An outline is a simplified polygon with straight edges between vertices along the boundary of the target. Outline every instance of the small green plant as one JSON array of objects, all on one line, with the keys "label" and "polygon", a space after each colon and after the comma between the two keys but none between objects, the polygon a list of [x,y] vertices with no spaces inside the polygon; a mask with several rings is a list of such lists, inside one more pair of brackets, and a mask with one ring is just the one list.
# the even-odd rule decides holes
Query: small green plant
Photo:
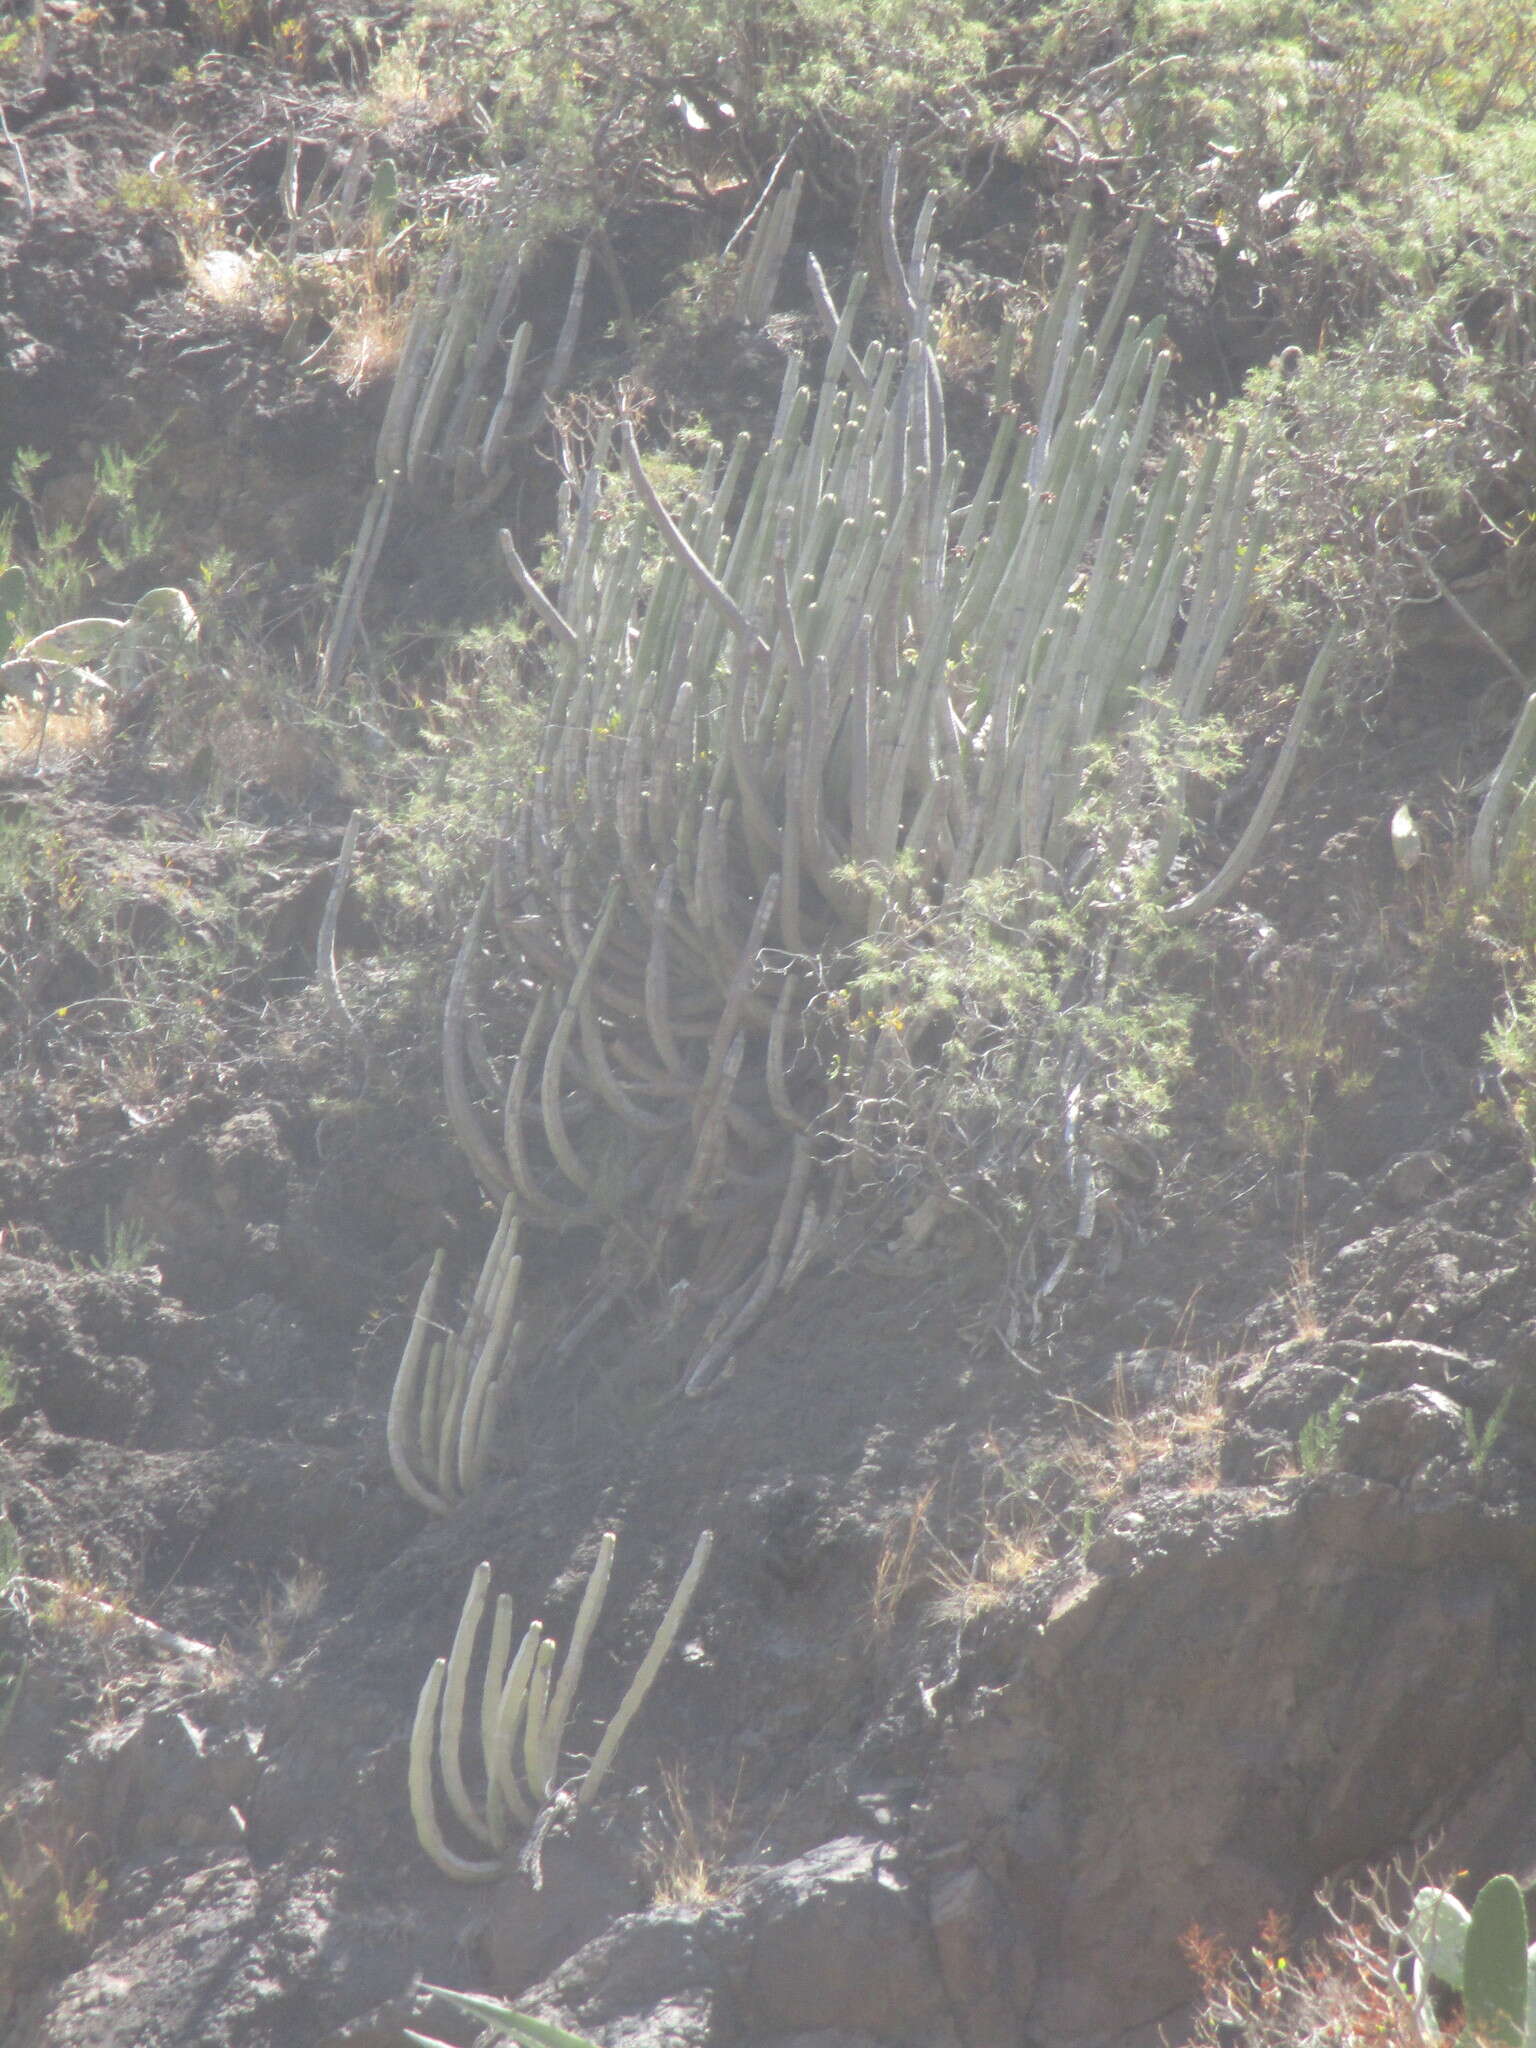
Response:
[{"label": "small green plant", "polygon": [[19,1977],[73,1967],[85,1952],[108,1886],[107,1877],[83,1856],[79,1840],[71,1840],[62,1848],[24,1839],[9,1864],[0,1864],[0,2009],[10,2010]]},{"label": "small green plant", "polygon": [[1515,1389],[1510,1387],[1483,1424],[1479,1426],[1473,1408],[1463,1404],[1461,1412],[1471,1467],[1475,1476],[1481,1475],[1500,1437],[1512,1403]]},{"label": "small green plant", "polygon": [[150,561],[165,540],[165,515],[151,506],[151,476],[161,451],[157,443],[135,453],[114,445],[100,449],[89,474],[45,493],[42,475],[48,458],[38,450],[23,447],[13,460],[11,483],[22,517],[13,512],[0,522],[0,546],[25,572],[26,594],[16,613],[17,637],[27,639],[83,612],[103,581]]},{"label": "small green plant", "polygon": [[154,1236],[129,1219],[114,1216],[109,1205],[105,1213],[103,1250],[90,1261],[97,1271],[112,1274],[124,1274],[138,1270],[148,1263],[154,1247]]},{"label": "small green plant", "polygon": [[1352,1013],[1336,980],[1326,980],[1305,961],[1256,991],[1245,1013],[1224,1032],[1234,1058],[1235,1080],[1225,1120],[1231,1139],[1277,1166],[1304,1163],[1311,1155],[1323,1105],[1352,1103],[1367,1095],[1375,1079],[1377,1047],[1368,1022]]},{"label": "small green plant", "polygon": [[1148,1175],[1173,1097],[1187,1067],[1191,1004],[1170,985],[1167,967],[1189,945],[1130,874],[1076,903],[1037,890],[1029,869],[1009,869],[965,884],[941,906],[931,907],[891,876],[867,876],[872,934],[856,947],[857,970],[828,1001],[834,1016],[852,1008],[884,1055],[877,1075],[856,1064],[848,1084],[861,1095],[848,1117],[863,1174],[875,1188],[900,1187],[907,1203],[935,1193],[1007,1230],[1015,1242],[1058,1243],[1079,1223],[1087,1159],[1144,1158]]},{"label": "small green plant", "polygon": [[26,600],[27,582],[24,572],[15,564],[8,564],[0,573],[0,660],[4,659],[14,644],[16,623]]},{"label": "small green plant", "polygon": [[1351,1403],[1355,1397],[1355,1388],[1343,1390],[1326,1408],[1306,1418],[1301,1427],[1297,1443],[1297,1457],[1302,1475],[1313,1478],[1334,1469],[1337,1462],[1345,1419]]},{"label": "small green plant", "polygon": [[156,218],[172,230],[185,251],[195,250],[206,241],[218,223],[218,208],[211,198],[173,170],[125,172],[118,182],[116,201],[127,212]]}]

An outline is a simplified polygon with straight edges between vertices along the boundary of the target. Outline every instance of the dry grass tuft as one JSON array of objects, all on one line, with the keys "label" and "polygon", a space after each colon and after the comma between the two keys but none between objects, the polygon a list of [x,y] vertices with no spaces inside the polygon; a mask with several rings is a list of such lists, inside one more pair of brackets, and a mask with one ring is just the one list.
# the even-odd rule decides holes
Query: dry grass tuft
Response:
[{"label": "dry grass tuft", "polygon": [[665,1809],[644,1845],[643,1861],[656,1905],[705,1908],[728,1900],[739,1887],[740,1877],[728,1868],[729,1851],[736,1830],[740,1779],[727,1800],[712,1789],[701,1805],[692,1798],[684,1773],[670,1770],[663,1773]]},{"label": "dry grass tuft", "polygon": [[65,768],[87,757],[102,744],[109,730],[109,714],[104,706],[96,704],[65,711],[47,712],[36,704],[13,700],[0,706],[0,772],[37,772]]}]

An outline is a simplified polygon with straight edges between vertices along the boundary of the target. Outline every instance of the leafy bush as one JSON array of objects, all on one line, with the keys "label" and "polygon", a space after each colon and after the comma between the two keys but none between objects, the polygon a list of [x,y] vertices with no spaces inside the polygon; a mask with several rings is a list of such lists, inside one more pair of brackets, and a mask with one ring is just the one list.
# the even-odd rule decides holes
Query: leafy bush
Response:
[{"label": "leafy bush", "polygon": [[535,164],[545,185],[588,193],[600,182],[605,203],[691,175],[701,187],[724,168],[756,186],[793,137],[805,163],[826,165],[845,186],[850,163],[866,187],[877,184],[880,163],[893,140],[929,163],[946,137],[950,156],[972,129],[976,86],[985,73],[988,9],[975,0],[730,0],[721,5],[685,0],[615,12],[578,0],[536,0],[488,9],[478,0],[455,0],[428,10],[435,62],[485,109],[500,154],[510,161]]},{"label": "leafy bush", "polygon": [[1134,871],[1111,878],[1080,902],[1044,897],[1022,870],[1010,869],[968,884],[951,900],[937,906],[875,877],[876,929],[854,949],[856,973],[826,1000],[835,1014],[855,1005],[879,1035],[881,1057],[849,1077],[848,1128],[862,1178],[909,1214],[925,1199],[972,1215],[1001,1235],[1015,1273],[1033,1270],[1041,1252],[1090,1233],[1107,1163],[1145,1184],[1155,1177],[1154,1150],[1188,1058],[1191,1003],[1168,978],[1169,955],[1187,944]]}]

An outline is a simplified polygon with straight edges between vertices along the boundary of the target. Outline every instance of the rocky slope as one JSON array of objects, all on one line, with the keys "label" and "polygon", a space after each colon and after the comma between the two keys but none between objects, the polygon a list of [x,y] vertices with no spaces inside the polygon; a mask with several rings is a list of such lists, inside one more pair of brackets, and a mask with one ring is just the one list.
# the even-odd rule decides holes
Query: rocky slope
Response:
[{"label": "rocky slope", "polygon": [[[1270,1909],[1305,1921],[1318,1883],[1440,1837],[1445,1869],[1536,1868],[1536,1778],[1526,1744],[1536,1633],[1536,1316],[1528,1167],[1483,1048],[1502,985],[1493,935],[1453,906],[1451,758],[1483,772],[1507,727],[1508,689],[1464,652],[1460,672],[1386,674],[1368,716],[1342,707],[1244,895],[1209,936],[1200,1059],[1161,1178],[1126,1172],[1105,1234],[1038,1328],[948,1222],[926,1243],[851,1243],[767,1322],[710,1399],[674,1399],[685,1338],[660,1301],[527,1377],[494,1480],[457,1517],[432,1523],[394,1485],[382,1425],[409,1307],[435,1246],[472,1273],[493,1222],[440,1123],[432,1029],[453,940],[443,931],[409,970],[353,896],[338,933],[350,1025],[327,1004],[314,954],[355,784],[259,720],[217,728],[216,765],[237,790],[127,716],[82,756],[0,781],[10,889],[6,1079],[0,1106],[0,1493],[17,1550],[0,1611],[0,1669],[11,1676],[0,1822],[0,2017],[17,2048],[395,2048],[416,1979],[503,1991],[618,2048],[1126,2048],[1187,2025],[1195,1984],[1179,1940],[1194,1925],[1242,1943]],[[45,449],[61,506],[102,444],[155,433],[176,516],[163,579],[192,581],[199,547],[257,563],[269,607],[332,560],[365,495],[383,390],[303,361],[261,305],[213,292],[185,233],[130,179],[185,164],[248,225],[278,217],[284,134],[351,135],[357,112],[339,71],[304,80],[244,52],[209,51],[171,7],[59,23],[56,54],[5,107],[14,150],[0,161],[2,391],[11,445]],[[573,1750],[590,1750],[702,1526],[718,1537],[706,1585],[597,1811],[563,1814],[495,1886],[455,1886],[418,1849],[404,1790],[413,1705],[481,1557],[526,1614],[568,1615],[599,1531],[620,1535],[613,1607],[592,1655]],[[82,1054],[68,1016],[179,931],[226,942],[225,968]],[[441,536],[397,534],[398,615],[485,600],[474,535],[446,598]],[[739,332],[685,369],[748,414],[776,359],[773,334]],[[404,115],[390,146],[422,189],[467,174],[453,132]],[[584,1286],[578,1247],[531,1248],[531,1320],[556,1329]],[[1427,822],[1428,865],[1396,867],[1386,821],[1404,800]],[[110,898],[114,952],[76,913]],[[1295,1028],[1312,1014],[1331,1020],[1325,1057]]]}]

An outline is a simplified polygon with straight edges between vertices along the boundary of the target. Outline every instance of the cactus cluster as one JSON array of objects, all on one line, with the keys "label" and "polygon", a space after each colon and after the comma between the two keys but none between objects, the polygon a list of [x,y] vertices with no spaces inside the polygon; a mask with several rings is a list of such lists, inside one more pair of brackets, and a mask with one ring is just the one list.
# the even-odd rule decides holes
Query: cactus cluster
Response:
[{"label": "cactus cluster", "polygon": [[[513,1608],[509,1595],[498,1596],[480,1685],[478,1793],[465,1780],[462,1746],[470,1674],[490,1587],[491,1566],[483,1561],[473,1575],[449,1655],[434,1662],[420,1693],[410,1746],[409,1796],[419,1842],[443,1873],[462,1882],[487,1882],[501,1874],[511,1830],[531,1827],[556,1793],[564,1735],[576,1698],[586,1654],[606,1596],[616,1545],[613,1534],[604,1534],[582,1598],[563,1663],[556,1674],[557,1644],[535,1619],[513,1652]],[[642,1661],[572,1794],[578,1807],[589,1804],[603,1783],[624,1734],[647,1694],[681,1626],[708,1560],[713,1534],[704,1531]],[[439,1815],[434,1778],[439,1775],[452,1813],[470,1839],[493,1854],[468,1858],[450,1846]]]},{"label": "cactus cluster", "polygon": [[[931,326],[938,264],[925,205],[905,251],[897,244],[895,163],[885,184],[884,286],[906,338],[857,348],[863,280],[840,310],[813,258],[810,273],[830,344],[817,380],[791,359],[767,447],[716,451],[686,505],[668,505],[647,471],[631,422],[600,431],[586,472],[567,478],[557,579],[546,588],[503,534],[507,562],[544,635],[551,689],[532,794],[510,818],[485,896],[464,937],[445,1012],[444,1082],[455,1133],[486,1190],[538,1227],[605,1229],[613,1294],[656,1276],[712,1310],[687,1385],[697,1393],[727,1367],[739,1336],[824,1237],[854,1175],[856,1121],[890,1051],[890,1026],[847,994],[890,887],[938,905],[1000,870],[1023,875],[1043,906],[1062,901],[1083,842],[1076,804],[1107,739],[1129,764],[1124,829],[1097,865],[1135,863],[1164,892],[1183,828],[1180,791],[1135,769],[1198,720],[1247,600],[1259,541],[1247,513],[1252,461],[1243,444],[1210,443],[1196,465],[1153,451],[1166,360],[1157,326],[1126,317],[1133,263],[1097,324],[1090,321],[1078,239],[1032,347],[1033,423],[1004,414],[979,477],[950,450]],[[1174,914],[1205,908],[1236,880],[1279,793],[1277,784],[1227,870]],[[818,1041],[814,1020],[840,988],[841,1042]],[[787,192],[771,232],[786,239]]]},{"label": "cactus cluster", "polygon": [[[578,251],[565,312],[551,352],[532,374],[533,324],[522,318],[508,331],[528,269],[546,245],[535,225],[543,206],[538,192],[513,186],[479,222],[453,240],[417,303],[407,330],[375,453],[375,479],[331,618],[319,669],[322,694],[343,676],[361,627],[362,611],[397,504],[403,496],[446,508],[449,518],[470,521],[495,504],[510,482],[516,450],[538,432],[567,381],[579,334],[594,255],[607,249],[599,230]],[[771,305],[794,225],[802,181],[798,172],[778,192],[766,191],[746,236],[733,298],[739,317],[756,324]],[[296,158],[291,153],[282,188],[292,230],[314,208],[352,211],[358,205],[366,157],[356,151],[340,166],[327,159],[301,202]],[[395,170],[387,158],[376,167],[366,206],[381,233],[396,203]]]},{"label": "cactus cluster", "polygon": [[501,1401],[516,1364],[520,1326],[514,1320],[521,1269],[517,1248],[518,1222],[511,1200],[505,1203],[463,1327],[456,1333],[441,1328],[437,1320],[444,1258],[439,1250],[421,1291],[395,1382],[388,1416],[387,1441],[392,1467],[405,1493],[436,1514],[448,1514],[484,1477]]},{"label": "cactus cluster", "polygon": [[590,240],[579,251],[566,312],[552,353],[535,379],[528,372],[533,330],[526,318],[504,337],[526,268],[539,243],[523,224],[529,209],[513,200],[449,247],[409,323],[375,452],[375,478],[332,615],[319,669],[322,694],[344,675],[361,624],[362,612],[397,502],[403,494],[446,507],[450,518],[469,519],[493,505],[510,480],[513,451],[543,425],[552,399],[564,385],[579,331],[593,251]]},{"label": "cactus cluster", "polygon": [[1468,2034],[1485,2048],[1536,2048],[1536,1948],[1530,1942],[1524,1892],[1513,1877],[1504,1873],[1487,1880],[1469,1911],[1449,1890],[1423,1888],[1414,1899],[1406,1932],[1415,1957],[1415,1996],[1422,2021],[1432,2021],[1428,1995],[1431,1982],[1441,1983],[1462,1995]]}]

